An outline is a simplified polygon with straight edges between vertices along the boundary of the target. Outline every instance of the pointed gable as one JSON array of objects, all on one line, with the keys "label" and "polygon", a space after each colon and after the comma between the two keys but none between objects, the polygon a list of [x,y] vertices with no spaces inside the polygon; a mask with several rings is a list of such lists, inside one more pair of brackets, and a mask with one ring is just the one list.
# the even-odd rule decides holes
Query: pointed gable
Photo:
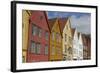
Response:
[{"label": "pointed gable", "polygon": [[62,33],[65,26],[68,19],[69,18],[59,18],[59,22],[61,31]]},{"label": "pointed gable", "polygon": [[82,34],[82,40],[84,45],[88,44],[87,43],[86,39],[87,39],[85,34]]},{"label": "pointed gable", "polygon": [[48,19],[48,22],[50,29],[51,30],[57,19],[58,18],[54,18],[52,19]]}]

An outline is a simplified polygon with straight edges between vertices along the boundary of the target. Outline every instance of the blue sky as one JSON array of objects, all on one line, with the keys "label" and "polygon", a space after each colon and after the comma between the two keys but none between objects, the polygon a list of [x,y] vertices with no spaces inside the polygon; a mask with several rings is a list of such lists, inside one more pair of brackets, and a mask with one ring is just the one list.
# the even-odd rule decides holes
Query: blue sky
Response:
[{"label": "blue sky", "polygon": [[49,19],[57,17],[66,17],[75,15],[76,17],[77,18],[78,18],[85,15],[90,16],[90,13],[84,13],[72,12],[59,12],[53,11],[49,11],[47,12],[48,16]]},{"label": "blue sky", "polygon": [[90,13],[86,13],[72,12],[62,12],[52,11],[48,11],[47,14],[48,15],[48,19],[56,18],[57,17],[61,18],[65,18],[70,16],[71,24],[72,29],[73,28],[77,28],[78,32],[81,32],[86,34],[90,34],[91,30],[91,14]]}]

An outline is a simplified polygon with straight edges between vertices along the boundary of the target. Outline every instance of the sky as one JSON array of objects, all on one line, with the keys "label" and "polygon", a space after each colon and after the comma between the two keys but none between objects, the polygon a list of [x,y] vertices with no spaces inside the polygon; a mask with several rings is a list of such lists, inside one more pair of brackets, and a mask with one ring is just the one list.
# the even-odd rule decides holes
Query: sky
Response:
[{"label": "sky", "polygon": [[57,17],[61,18],[65,18],[70,16],[71,26],[72,28],[76,28],[78,31],[79,32],[86,34],[90,34],[91,32],[91,14],[90,13],[86,13],[72,12],[60,12],[52,11],[48,11],[47,13],[48,19],[56,18]]}]

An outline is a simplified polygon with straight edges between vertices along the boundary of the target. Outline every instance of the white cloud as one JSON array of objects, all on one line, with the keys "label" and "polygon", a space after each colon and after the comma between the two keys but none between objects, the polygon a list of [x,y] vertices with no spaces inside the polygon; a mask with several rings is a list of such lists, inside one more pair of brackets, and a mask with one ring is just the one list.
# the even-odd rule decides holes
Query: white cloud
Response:
[{"label": "white cloud", "polygon": [[74,15],[72,15],[71,18],[71,25],[73,28],[77,28],[78,31],[86,34],[90,34],[91,30],[91,16],[89,15],[84,15],[79,17],[79,18]]}]

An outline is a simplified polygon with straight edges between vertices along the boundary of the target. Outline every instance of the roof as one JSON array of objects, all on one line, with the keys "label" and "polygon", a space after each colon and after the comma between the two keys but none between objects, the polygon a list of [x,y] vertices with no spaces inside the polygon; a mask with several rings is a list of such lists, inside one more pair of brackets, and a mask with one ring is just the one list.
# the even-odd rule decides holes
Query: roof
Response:
[{"label": "roof", "polygon": [[49,30],[50,33],[51,31],[50,30],[50,26],[49,25],[47,13],[44,11],[43,11],[46,19]]},{"label": "roof", "polygon": [[61,31],[62,33],[65,26],[68,19],[69,18],[59,18],[59,22]]},{"label": "roof", "polygon": [[80,35],[80,32],[76,33],[78,34],[78,39]]},{"label": "roof", "polygon": [[48,22],[50,29],[51,30],[53,26],[57,19],[58,18],[54,18],[52,19],[48,19]]},{"label": "roof", "polygon": [[82,40],[84,45],[88,44],[87,43],[87,39],[86,34],[82,34]]},{"label": "roof", "polygon": [[72,36],[73,38],[75,33],[75,28],[71,28]]}]

